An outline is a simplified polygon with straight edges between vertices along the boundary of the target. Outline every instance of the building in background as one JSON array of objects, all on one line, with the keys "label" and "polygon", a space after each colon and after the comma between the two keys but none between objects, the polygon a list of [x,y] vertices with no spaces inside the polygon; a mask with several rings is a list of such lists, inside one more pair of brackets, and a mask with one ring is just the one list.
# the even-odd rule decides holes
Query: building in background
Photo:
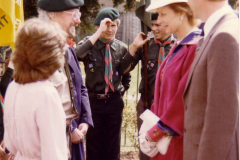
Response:
[{"label": "building in background", "polygon": [[[132,9],[132,11],[128,12],[125,11],[123,5],[119,5],[117,8],[120,13],[120,17],[121,23],[119,28],[116,34],[116,38],[122,41],[128,45],[128,44],[130,45],[133,41],[137,34],[141,32],[141,27],[140,20],[136,17],[135,13],[135,9]],[[108,7],[113,7],[113,3],[112,0],[99,0],[99,3],[102,4],[102,8],[101,9]]]}]

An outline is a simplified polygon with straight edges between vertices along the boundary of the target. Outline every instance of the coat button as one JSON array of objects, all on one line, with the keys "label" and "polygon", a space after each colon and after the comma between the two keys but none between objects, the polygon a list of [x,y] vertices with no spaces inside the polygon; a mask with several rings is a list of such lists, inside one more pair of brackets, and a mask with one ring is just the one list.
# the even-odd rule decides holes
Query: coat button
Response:
[{"label": "coat button", "polygon": [[185,104],[185,110],[187,110],[187,106]]},{"label": "coat button", "polygon": [[184,133],[186,133],[186,128],[184,128]]}]

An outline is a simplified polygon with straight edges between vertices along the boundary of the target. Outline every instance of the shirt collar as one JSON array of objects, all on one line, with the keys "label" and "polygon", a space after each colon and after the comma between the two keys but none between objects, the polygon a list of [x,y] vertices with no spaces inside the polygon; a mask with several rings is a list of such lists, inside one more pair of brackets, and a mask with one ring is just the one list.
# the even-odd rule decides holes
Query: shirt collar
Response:
[{"label": "shirt collar", "polygon": [[192,45],[196,43],[198,41],[201,34],[202,30],[196,27],[194,28],[184,37],[180,43],[179,42],[173,52],[175,53],[179,51],[182,47],[182,46],[187,45]]},{"label": "shirt collar", "polygon": [[216,23],[225,15],[232,12],[233,11],[231,7],[229,6],[231,5],[227,5],[223,7],[214,12],[207,20],[204,26],[204,38],[208,36],[209,33]]},{"label": "shirt collar", "polygon": [[171,39],[172,43],[173,42],[176,40],[173,35],[172,33],[169,37],[162,41],[159,39],[155,39],[157,38],[153,37],[155,42],[156,40],[161,42],[162,43],[163,43]]},{"label": "shirt collar", "polygon": [[[106,44],[99,40],[98,39],[97,48],[100,49],[107,46],[106,45]],[[116,51],[117,46],[116,41],[116,40],[115,38],[110,46],[112,49]]]},{"label": "shirt collar", "polygon": [[197,27],[194,27],[180,42],[177,42],[178,45],[191,44],[193,44],[191,42],[201,35],[202,30]]}]

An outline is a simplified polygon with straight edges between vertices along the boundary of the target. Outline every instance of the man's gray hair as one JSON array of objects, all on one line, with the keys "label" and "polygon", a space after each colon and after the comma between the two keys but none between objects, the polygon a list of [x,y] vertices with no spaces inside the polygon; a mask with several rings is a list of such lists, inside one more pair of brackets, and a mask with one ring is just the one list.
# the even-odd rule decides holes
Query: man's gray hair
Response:
[{"label": "man's gray hair", "polygon": [[51,21],[51,18],[54,17],[55,17],[56,13],[57,12],[52,12],[46,11],[40,8],[38,8],[38,15],[39,13],[38,17],[42,20],[47,21]]}]

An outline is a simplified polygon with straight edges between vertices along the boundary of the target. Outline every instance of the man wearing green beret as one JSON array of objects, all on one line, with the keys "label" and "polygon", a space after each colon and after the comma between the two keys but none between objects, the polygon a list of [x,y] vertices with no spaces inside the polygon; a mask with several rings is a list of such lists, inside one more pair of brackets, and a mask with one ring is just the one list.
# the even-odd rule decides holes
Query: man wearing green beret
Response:
[{"label": "man wearing green beret", "polygon": [[[69,154],[69,159],[76,160],[85,160],[84,151],[83,141],[84,137],[88,130],[88,127],[93,125],[87,89],[83,84],[82,74],[76,57],[75,52],[71,47],[68,47],[65,56],[65,63],[63,68],[59,69],[50,79],[57,90],[61,98],[63,107],[66,115],[66,132],[68,142]],[[46,21],[53,21],[59,24],[64,31],[68,34],[68,38],[74,38],[76,33],[75,32],[75,27],[81,22],[80,19],[81,15],[80,8],[84,3],[83,0],[38,0],[38,6],[39,18],[40,18]]]},{"label": "man wearing green beret", "polygon": [[78,60],[83,61],[85,66],[86,78],[86,85],[88,89],[94,125],[94,128],[90,128],[86,137],[87,160],[120,160],[120,145],[121,131],[122,115],[124,104],[121,93],[127,90],[123,81],[124,77],[124,72],[130,64],[133,58],[129,53],[126,44],[116,39],[115,36],[120,23],[119,16],[119,12],[114,8],[103,8],[98,14],[93,23],[98,27],[97,31],[91,36],[86,38],[79,43],[76,50]]}]

